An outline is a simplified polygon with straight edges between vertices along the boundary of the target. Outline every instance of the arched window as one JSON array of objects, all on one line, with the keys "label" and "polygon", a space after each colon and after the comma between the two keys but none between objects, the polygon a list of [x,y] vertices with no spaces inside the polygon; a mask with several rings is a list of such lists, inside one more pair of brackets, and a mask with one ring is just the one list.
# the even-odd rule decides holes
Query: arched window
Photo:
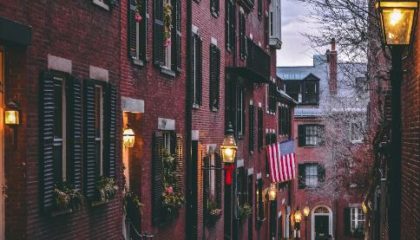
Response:
[{"label": "arched window", "polygon": [[327,213],[328,215],[329,211],[326,207],[319,207],[315,209],[314,213]]}]

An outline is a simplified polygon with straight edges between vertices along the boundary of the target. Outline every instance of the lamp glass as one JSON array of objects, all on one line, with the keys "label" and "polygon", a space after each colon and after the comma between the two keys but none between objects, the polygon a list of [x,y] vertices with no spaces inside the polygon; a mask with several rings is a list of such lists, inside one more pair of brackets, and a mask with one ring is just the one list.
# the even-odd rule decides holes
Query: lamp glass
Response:
[{"label": "lamp glass", "polygon": [[310,213],[310,208],[307,206],[305,206],[303,210],[303,213],[305,217],[308,217]]},{"label": "lamp glass", "polygon": [[223,161],[225,163],[234,163],[237,148],[235,139],[234,138],[233,134],[227,134],[224,139],[223,143],[220,148],[221,148],[221,152]]},{"label": "lamp glass", "polygon": [[411,40],[415,13],[419,3],[415,2],[407,1],[403,2],[399,1],[381,1],[376,4],[376,8],[380,10],[379,11],[381,18],[385,43],[388,45],[410,45]]},{"label": "lamp glass", "polygon": [[19,120],[19,111],[15,110],[6,110],[5,113],[5,124],[10,125],[19,125],[20,121]]},{"label": "lamp glass", "polygon": [[275,201],[276,199],[276,191],[277,193],[276,189],[275,184],[271,184],[270,187],[268,194],[269,194],[269,200],[271,201]]},{"label": "lamp glass", "polygon": [[294,215],[295,221],[296,223],[300,223],[302,219],[302,214],[300,210],[299,209],[297,210],[296,211]]},{"label": "lamp glass", "polygon": [[125,147],[132,148],[134,146],[135,140],[135,135],[134,131],[130,128],[125,128],[123,132],[123,143]]}]

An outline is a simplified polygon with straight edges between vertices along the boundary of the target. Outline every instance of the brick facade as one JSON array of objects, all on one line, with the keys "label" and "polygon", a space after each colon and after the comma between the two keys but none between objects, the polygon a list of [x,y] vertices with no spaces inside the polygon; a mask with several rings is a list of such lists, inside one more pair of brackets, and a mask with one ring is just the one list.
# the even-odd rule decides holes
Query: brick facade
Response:
[{"label": "brick facade", "polygon": [[[13,138],[11,129],[6,127],[5,146],[5,175],[7,187],[6,210],[6,239],[121,239],[120,233],[122,216],[121,211],[121,202],[117,198],[107,204],[96,207],[85,206],[80,210],[71,214],[53,217],[41,211],[41,195],[40,150],[39,139],[40,127],[39,104],[40,94],[39,77],[42,71],[51,69],[67,71],[73,76],[79,79],[90,79],[90,66],[99,67],[107,71],[110,83],[119,84],[119,67],[115,64],[118,60],[119,50],[119,33],[118,28],[119,12],[118,8],[106,10],[90,1],[77,2],[61,1],[46,1],[36,2],[14,1],[1,1],[0,15],[4,18],[31,26],[32,39],[28,47],[16,45],[12,42],[0,41],[0,46],[4,49],[6,62],[5,102],[12,101],[19,103],[22,123],[17,129],[16,144],[11,141]],[[117,180],[120,184],[120,171],[117,171]],[[63,62],[52,56],[70,60]],[[115,169],[121,169],[118,161]]]}]

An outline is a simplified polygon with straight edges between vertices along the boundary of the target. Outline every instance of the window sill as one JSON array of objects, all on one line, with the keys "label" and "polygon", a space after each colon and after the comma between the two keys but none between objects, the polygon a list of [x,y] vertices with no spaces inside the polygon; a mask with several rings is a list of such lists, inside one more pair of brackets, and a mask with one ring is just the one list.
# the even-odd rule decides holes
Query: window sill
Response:
[{"label": "window sill", "polygon": [[197,110],[200,109],[200,105],[196,103],[193,103],[192,106],[192,108]]},{"label": "window sill", "polygon": [[219,16],[219,12],[212,9],[211,10],[211,14],[214,18],[218,18]]},{"label": "window sill", "polygon": [[96,200],[98,201],[92,201],[90,204],[91,207],[97,207],[105,205],[111,201],[109,200],[100,201],[102,200]]},{"label": "window sill", "polygon": [[108,11],[110,10],[110,6],[99,0],[95,0],[91,1],[94,2],[92,3]]},{"label": "window sill", "polygon": [[220,110],[218,108],[214,107],[212,107],[211,110],[213,112],[218,112]]},{"label": "window sill", "polygon": [[351,140],[350,142],[353,144],[362,144],[363,142],[363,140]]},{"label": "window sill", "polygon": [[170,77],[175,78],[176,74],[176,72],[170,69],[165,66],[160,66],[160,69],[161,73]]},{"label": "window sill", "polygon": [[68,215],[74,212],[73,209],[69,208],[70,209],[59,210],[55,210],[51,211],[51,214],[50,212],[51,217],[55,217],[59,216]]},{"label": "window sill", "polygon": [[144,61],[136,58],[131,58],[132,63],[137,66],[143,67],[144,65]]}]

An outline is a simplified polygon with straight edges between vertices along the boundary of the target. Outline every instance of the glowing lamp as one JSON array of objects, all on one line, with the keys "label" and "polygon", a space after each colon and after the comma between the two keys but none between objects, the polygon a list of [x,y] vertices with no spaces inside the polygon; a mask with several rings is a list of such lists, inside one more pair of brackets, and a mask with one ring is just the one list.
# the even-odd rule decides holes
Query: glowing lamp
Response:
[{"label": "glowing lamp", "polygon": [[366,202],[362,202],[362,210],[364,214],[367,214],[368,212],[368,206],[364,203]]},{"label": "glowing lamp", "polygon": [[382,30],[385,45],[397,45],[402,46],[410,44],[412,40],[413,28],[418,7],[418,1],[389,1],[385,0],[383,1],[379,0],[375,5],[380,17]]},{"label": "glowing lamp", "polygon": [[235,142],[234,134],[231,123],[230,122],[224,138],[223,143],[220,147],[222,156],[223,162],[229,164],[234,163],[237,149],[236,140]]},{"label": "glowing lamp", "polygon": [[310,208],[307,206],[305,206],[303,210],[303,215],[306,217],[308,217],[310,213]]},{"label": "glowing lamp", "polygon": [[269,199],[271,201],[275,201],[276,199],[276,192],[277,192],[275,184],[272,183],[270,186],[268,193]]},{"label": "glowing lamp", "polygon": [[123,134],[123,142],[124,146],[128,148],[132,148],[134,146],[135,140],[135,134],[133,130],[128,125],[127,128],[124,129]]},{"label": "glowing lamp", "polygon": [[300,223],[302,219],[302,214],[300,210],[298,208],[294,214],[294,218],[296,223]]},{"label": "glowing lamp", "polygon": [[20,124],[20,118],[19,114],[18,105],[14,102],[9,102],[7,105],[5,112],[5,124],[8,125],[12,126],[16,126]]}]

